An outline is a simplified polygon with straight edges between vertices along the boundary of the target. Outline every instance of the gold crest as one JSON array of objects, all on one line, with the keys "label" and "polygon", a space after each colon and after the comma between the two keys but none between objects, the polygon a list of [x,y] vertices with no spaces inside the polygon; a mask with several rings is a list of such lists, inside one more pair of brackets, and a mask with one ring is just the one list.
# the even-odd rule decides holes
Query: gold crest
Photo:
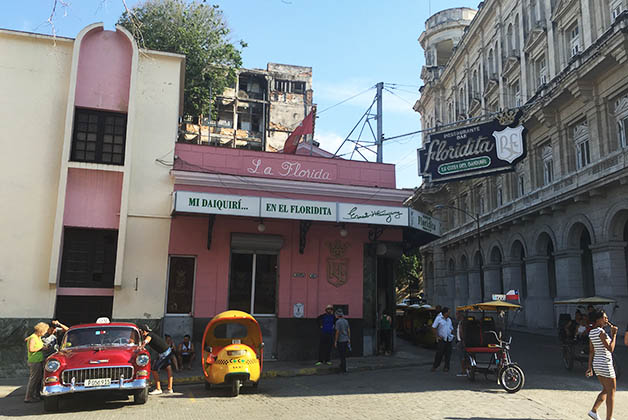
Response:
[{"label": "gold crest", "polygon": [[339,240],[334,240],[336,241],[330,242],[326,245],[329,247],[330,252],[330,256],[334,258],[340,258],[344,257],[345,253],[349,246],[349,243],[343,243]]},{"label": "gold crest", "polygon": [[350,243],[344,243],[339,240],[327,243],[327,245],[330,251],[330,256],[327,260],[327,282],[336,287],[339,287],[347,283],[348,279],[348,267],[349,259],[344,257]]},{"label": "gold crest", "polygon": [[496,117],[501,125],[506,126],[512,124],[515,120],[516,115],[516,111],[512,110],[508,110],[501,113],[496,116],[498,117]]}]

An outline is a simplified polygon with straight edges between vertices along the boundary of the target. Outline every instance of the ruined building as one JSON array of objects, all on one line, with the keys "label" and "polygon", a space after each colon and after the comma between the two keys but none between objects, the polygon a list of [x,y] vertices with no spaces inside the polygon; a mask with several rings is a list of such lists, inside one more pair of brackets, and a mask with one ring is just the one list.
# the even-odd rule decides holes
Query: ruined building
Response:
[{"label": "ruined building", "polygon": [[214,103],[218,110],[212,114],[218,116],[213,119],[205,121],[201,129],[200,140],[198,134],[198,126],[187,125],[186,129],[185,142],[208,144],[219,146],[274,152],[281,150],[288,136],[310,112],[313,106],[312,71],[311,67],[267,63],[267,70],[255,69],[240,69],[234,86],[226,89]]}]

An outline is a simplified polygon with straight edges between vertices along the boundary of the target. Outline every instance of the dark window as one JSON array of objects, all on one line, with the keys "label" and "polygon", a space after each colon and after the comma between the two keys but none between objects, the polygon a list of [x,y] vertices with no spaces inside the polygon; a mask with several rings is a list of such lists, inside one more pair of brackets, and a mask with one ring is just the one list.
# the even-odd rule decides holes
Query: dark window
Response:
[{"label": "dark window", "polygon": [[60,287],[105,288],[112,288],[114,282],[118,232],[114,230],[107,230],[72,228],[65,228],[60,283]]},{"label": "dark window", "polygon": [[192,312],[192,307],[195,267],[195,259],[192,257],[186,257],[170,256],[168,291],[167,312],[171,314],[188,314]]},{"label": "dark window", "polygon": [[292,82],[292,92],[297,93],[304,93],[305,91],[305,82]]},{"label": "dark window", "polygon": [[72,146],[71,161],[100,163],[120,165],[124,165],[124,157],[127,116],[124,114],[83,109],[76,109]]}]

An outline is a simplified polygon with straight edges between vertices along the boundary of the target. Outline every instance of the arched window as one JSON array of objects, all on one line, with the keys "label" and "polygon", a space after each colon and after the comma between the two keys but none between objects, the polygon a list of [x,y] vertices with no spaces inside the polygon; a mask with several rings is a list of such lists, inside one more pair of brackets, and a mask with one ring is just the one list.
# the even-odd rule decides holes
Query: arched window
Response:
[{"label": "arched window", "polygon": [[595,296],[595,287],[593,266],[592,253],[591,248],[590,250],[591,240],[590,235],[587,229],[583,227],[580,237],[581,263],[581,267],[583,283],[583,290],[586,297]]},{"label": "arched window", "polygon": [[494,66],[494,54],[493,49],[489,49],[488,60],[488,70],[489,76],[488,74],[489,79],[493,79],[496,72]]},{"label": "arched window", "polygon": [[509,57],[514,49],[513,27],[512,23],[508,25],[507,32],[507,38],[506,42],[507,48],[507,52],[506,56]]},{"label": "arched window", "polygon": [[518,54],[520,46],[520,38],[519,33],[520,25],[519,20],[520,22],[519,15],[516,15],[515,19],[514,34],[514,47],[513,45],[514,50],[513,53],[518,56]]}]

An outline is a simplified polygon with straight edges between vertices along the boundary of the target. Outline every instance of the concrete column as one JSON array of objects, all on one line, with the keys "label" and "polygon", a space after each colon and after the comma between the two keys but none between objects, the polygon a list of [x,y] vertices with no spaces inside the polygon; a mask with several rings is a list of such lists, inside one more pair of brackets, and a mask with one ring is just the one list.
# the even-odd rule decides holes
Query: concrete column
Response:
[{"label": "concrete column", "polygon": [[626,242],[614,241],[604,243],[591,246],[595,276],[595,287],[596,293],[602,296],[617,297],[628,295],[628,284],[626,268],[626,261],[625,252]]},{"label": "concrete column", "polygon": [[518,261],[510,261],[503,264],[503,266],[504,294],[509,290],[514,289],[521,291],[521,263]]},{"label": "concrete column", "polygon": [[592,30],[591,13],[589,5],[589,0],[581,0],[580,3],[582,13],[581,14],[581,20],[582,42],[581,47],[583,51],[587,49],[592,43]]},{"label": "concrete column", "polygon": [[432,301],[434,294],[434,273],[428,270],[429,265],[428,258],[425,252],[422,256],[422,263],[424,278],[424,295],[428,302]]},{"label": "concrete column", "polygon": [[477,267],[469,270],[468,275],[469,299],[468,297],[469,304],[474,303],[480,302],[481,297],[480,273]]},{"label": "concrete column", "polygon": [[453,304],[453,293],[449,294],[449,284],[454,281],[450,276],[442,248],[434,248],[433,258],[434,266],[434,298],[432,302],[433,305],[450,306]]},{"label": "concrete column", "polygon": [[455,277],[455,298],[454,302],[456,307],[461,306],[468,304],[469,294],[469,286],[468,273],[466,270],[456,272]]},{"label": "concrete column", "polygon": [[521,261],[510,261],[503,264],[504,292],[505,293],[510,290],[519,290],[521,305],[524,307],[521,313],[510,315],[509,317],[515,325],[523,326],[526,324],[525,309],[526,306],[523,297],[521,296],[522,290],[521,265]]},{"label": "concrete column", "polygon": [[561,299],[582,297],[584,293],[583,288],[583,284],[581,268],[581,257],[582,251],[578,249],[566,249],[555,253],[556,283],[557,281],[557,298]]},{"label": "concrete column", "polygon": [[545,256],[535,256],[525,259],[526,271],[528,278],[528,296],[526,300],[525,312],[526,324],[528,328],[554,328],[554,315],[553,300],[549,297],[548,270],[548,263],[549,257]]},{"label": "concrete column", "polygon": [[490,301],[492,294],[500,294],[502,293],[500,281],[500,276],[502,267],[499,265],[492,264],[484,266],[484,292],[485,300]]}]

